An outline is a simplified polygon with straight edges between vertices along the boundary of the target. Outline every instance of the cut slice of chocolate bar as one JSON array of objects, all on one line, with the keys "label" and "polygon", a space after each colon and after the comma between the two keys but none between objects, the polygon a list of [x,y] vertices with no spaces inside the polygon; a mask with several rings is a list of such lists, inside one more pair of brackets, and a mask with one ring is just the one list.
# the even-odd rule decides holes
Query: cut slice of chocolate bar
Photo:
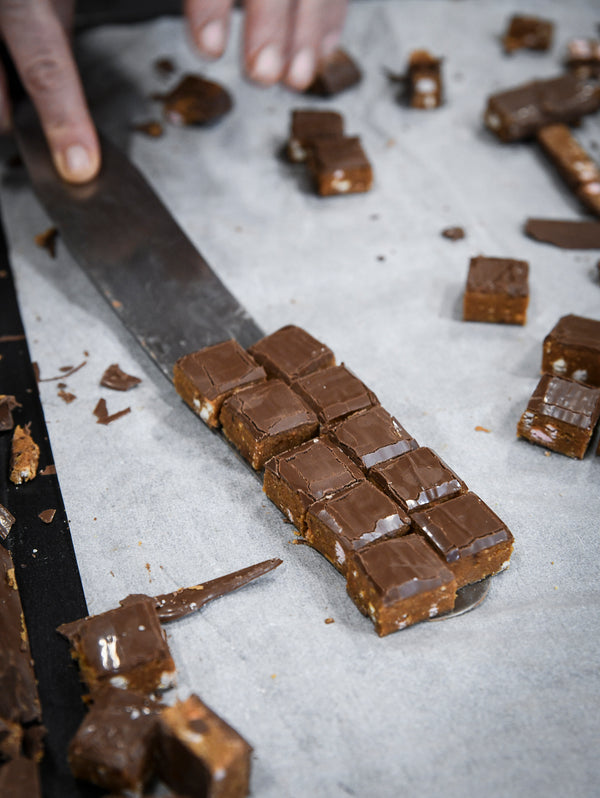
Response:
[{"label": "cut slice of chocolate bar", "polygon": [[302,377],[326,367],[335,365],[335,357],[331,350],[303,329],[294,325],[286,325],[273,333],[264,337],[248,349],[255,361],[264,368],[268,376],[280,379],[289,384]]},{"label": "cut slice of chocolate bar", "polygon": [[463,320],[468,321],[525,325],[529,300],[529,289],[528,280],[529,264],[525,261],[512,259],[478,256],[471,259],[463,301]]},{"label": "cut slice of chocolate bar", "polygon": [[600,320],[570,314],[560,318],[556,325],[544,338],[541,371],[563,376],[600,388]]},{"label": "cut slice of chocolate bar", "polygon": [[345,50],[339,48],[319,61],[314,80],[307,90],[308,94],[315,94],[326,97],[331,97],[358,84],[362,77],[361,71],[355,61]]},{"label": "cut slice of chocolate bar", "polygon": [[290,161],[298,164],[306,161],[309,153],[316,140],[325,139],[336,139],[344,136],[344,121],[342,115],[335,111],[311,109],[296,109],[292,111],[289,139],[287,145],[287,155]]},{"label": "cut slice of chocolate bar", "polygon": [[322,426],[329,426],[356,412],[379,404],[376,395],[347,368],[343,364],[322,369],[295,381],[292,386],[315,412]]},{"label": "cut slice of chocolate bar", "polygon": [[365,192],[370,190],[373,182],[373,169],[363,148],[359,136],[330,139],[320,139],[315,141],[308,160],[308,165],[312,174],[319,196],[329,196]]}]

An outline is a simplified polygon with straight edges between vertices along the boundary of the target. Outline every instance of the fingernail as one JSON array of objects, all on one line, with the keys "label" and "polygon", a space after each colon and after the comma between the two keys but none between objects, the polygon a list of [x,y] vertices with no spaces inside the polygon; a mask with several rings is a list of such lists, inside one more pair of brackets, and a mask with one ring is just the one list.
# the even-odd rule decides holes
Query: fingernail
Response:
[{"label": "fingernail", "polygon": [[258,82],[269,83],[273,83],[279,80],[283,67],[283,63],[281,55],[277,47],[273,45],[266,45],[260,50],[253,63],[250,72],[250,77]]},{"label": "fingernail", "polygon": [[309,47],[298,52],[294,57],[286,76],[286,82],[292,86],[301,90],[307,87],[310,83],[314,75],[315,65],[315,59],[313,51]]},{"label": "fingernail", "polygon": [[73,144],[67,148],[64,152],[57,153],[56,158],[59,170],[64,178],[76,182],[82,182],[89,179],[94,176],[97,166],[90,153],[83,145],[77,144]]},{"label": "fingernail", "polygon": [[214,20],[201,28],[198,37],[198,41],[200,50],[212,56],[217,56],[221,55],[225,47],[225,39],[226,37],[224,24],[219,20]]}]

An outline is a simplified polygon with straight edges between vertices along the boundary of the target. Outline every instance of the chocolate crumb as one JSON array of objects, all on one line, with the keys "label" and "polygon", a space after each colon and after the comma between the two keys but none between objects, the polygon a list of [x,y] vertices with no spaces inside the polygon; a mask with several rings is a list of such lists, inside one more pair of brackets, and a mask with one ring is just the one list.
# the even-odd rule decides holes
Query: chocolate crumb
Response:
[{"label": "chocolate crumb", "polygon": [[41,382],[40,381],[40,371],[38,363],[34,361],[33,363],[32,361],[32,366],[36,382],[37,383]]},{"label": "chocolate crumb", "polygon": [[145,122],[138,123],[132,126],[133,130],[144,134],[150,137],[155,138],[161,137],[164,132],[163,127],[160,122],[153,120],[149,120]]},{"label": "chocolate crumb", "polygon": [[59,367],[59,371],[64,372],[70,372],[73,368],[73,366],[72,365],[69,365],[65,366]]},{"label": "chocolate crumb", "polygon": [[441,235],[449,240],[456,241],[465,238],[466,233],[463,228],[458,226],[454,226],[443,229]]},{"label": "chocolate crumb", "polygon": [[58,231],[56,227],[50,227],[45,231],[35,236],[34,240],[37,246],[43,249],[46,249],[52,258],[56,258],[56,242],[58,235]]},{"label": "chocolate crumb", "polygon": [[49,464],[51,465],[47,465],[44,469],[39,472],[40,476],[43,476],[56,475],[56,468],[54,464]]},{"label": "chocolate crumb", "polygon": [[19,485],[35,478],[37,472],[39,460],[39,448],[32,439],[30,431],[30,423],[24,427],[16,426],[14,431],[11,450],[10,467],[10,479],[14,484]]},{"label": "chocolate crumb", "polygon": [[74,394],[66,391],[62,389],[60,389],[57,394],[65,403],[69,404],[77,398]]},{"label": "chocolate crumb", "polygon": [[176,68],[174,63],[171,58],[165,57],[157,59],[154,63],[154,67],[156,71],[160,76],[164,77],[168,77],[174,72]]},{"label": "chocolate crumb", "polygon": [[335,619],[331,617],[329,617],[325,619],[325,624],[331,624],[335,622]]},{"label": "chocolate crumb", "polygon": [[61,382],[60,381],[57,385],[57,388],[60,389],[66,389],[67,387],[67,383]]},{"label": "chocolate crumb", "polygon": [[477,426],[474,427],[475,431],[479,431],[489,433],[491,432],[491,430],[485,427],[477,425]]},{"label": "chocolate crumb", "polygon": [[38,516],[43,523],[48,524],[52,523],[56,513],[56,509],[50,508],[39,513]]},{"label": "chocolate crumb", "polygon": [[383,255],[378,255],[376,260],[381,262],[385,261],[385,256]]},{"label": "chocolate crumb", "polygon": [[12,526],[15,522],[16,519],[12,515],[1,503],[0,506],[0,537],[5,540],[11,530]]},{"label": "chocolate crumb", "polygon": [[25,335],[21,334],[9,334],[0,336],[0,343],[17,342],[25,340]]},{"label": "chocolate crumb", "polygon": [[127,373],[121,370],[118,364],[111,364],[105,371],[100,381],[100,385],[114,390],[125,391],[132,389],[141,382],[141,379]]}]

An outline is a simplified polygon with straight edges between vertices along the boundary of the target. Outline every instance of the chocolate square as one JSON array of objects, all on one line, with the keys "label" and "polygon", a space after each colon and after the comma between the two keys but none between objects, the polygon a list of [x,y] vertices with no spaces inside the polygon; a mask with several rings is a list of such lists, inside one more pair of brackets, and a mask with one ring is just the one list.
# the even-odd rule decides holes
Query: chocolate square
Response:
[{"label": "chocolate square", "polygon": [[543,343],[542,372],[548,372],[600,387],[600,321],[571,314],[562,317],[555,326],[545,338]]},{"label": "chocolate square", "polygon": [[344,134],[344,121],[340,112],[310,109],[294,109],[292,113],[290,134],[287,146],[287,154],[290,161],[298,163],[306,161],[308,154],[315,140],[341,138]]},{"label": "chocolate square", "polygon": [[162,705],[145,696],[107,685],[94,693],[92,705],[71,741],[68,753],[69,765],[74,776],[116,792],[129,790],[138,794],[148,784],[153,773],[154,744]]},{"label": "chocolate square", "polygon": [[405,534],[410,528],[410,519],[394,501],[368,481],[362,481],[330,497],[326,497],[309,506],[306,516],[306,538],[310,545],[326,557],[342,574],[346,573],[348,555],[380,540]]},{"label": "chocolate square", "polygon": [[354,554],[348,568],[347,591],[360,610],[371,618],[379,635],[383,636],[452,609],[455,601],[456,581],[452,572],[421,536],[413,533],[401,537],[382,541]]},{"label": "chocolate square", "polygon": [[506,526],[494,512],[475,494],[469,492],[411,515],[415,529],[425,537],[440,556],[444,558],[449,569],[454,573],[458,589],[468,584],[479,581],[508,567],[513,545],[513,536]]},{"label": "chocolate square", "polygon": [[515,324],[525,324],[529,299],[528,275],[529,267],[527,261],[479,256],[471,259],[463,302],[463,320],[468,321]]},{"label": "chocolate square", "polygon": [[359,83],[362,77],[359,67],[349,54],[339,47],[329,55],[321,59],[317,66],[316,74],[312,84],[307,88],[307,93],[328,97],[333,96]]},{"label": "chocolate square", "polygon": [[379,404],[368,409],[352,415],[328,429],[327,434],[349,457],[366,471],[378,464],[387,461],[418,447],[416,440]]},{"label": "chocolate square", "polygon": [[198,75],[187,74],[169,93],[156,97],[164,102],[164,115],[171,123],[179,125],[203,125],[215,122],[230,111],[233,106],[233,102],[230,94],[224,87],[215,82],[207,80]]},{"label": "chocolate square", "polygon": [[120,688],[150,694],[167,689],[174,684],[176,669],[156,612],[154,598],[140,596],[138,600],[100,614],[84,618],[59,626],[58,631],[70,641],[73,657],[78,661],[82,679],[92,691],[107,683]]},{"label": "chocolate square", "polygon": [[443,102],[443,90],[441,68],[441,59],[435,57],[425,50],[415,50],[410,55],[407,73],[407,88],[409,105],[414,108],[427,110],[439,107]]},{"label": "chocolate square", "polygon": [[291,385],[317,414],[321,425],[331,425],[356,412],[378,404],[377,398],[346,366],[343,364],[323,369],[300,379]]},{"label": "chocolate square", "polygon": [[434,451],[426,447],[420,447],[385,463],[375,466],[370,472],[370,478],[408,512],[424,508],[430,505],[452,497],[466,491],[466,485],[441,459]]},{"label": "chocolate square", "polygon": [[240,388],[266,380],[266,372],[254,360],[235,340],[231,339],[184,356],[177,360],[174,367],[174,386],[181,397],[210,427],[217,428],[219,424],[219,415],[223,401]]},{"label": "chocolate square", "polygon": [[252,748],[236,731],[210,709],[194,694],[186,700],[164,709],[160,721],[157,757],[161,779],[173,789],[190,796],[205,796],[209,798],[243,798],[248,795]]},{"label": "chocolate square", "polygon": [[322,196],[327,196],[370,191],[373,180],[373,172],[372,167],[362,147],[359,137],[344,137],[333,139],[321,139],[315,141],[311,151],[308,163],[318,192]]},{"label": "chocolate square", "polygon": [[264,368],[268,376],[279,378],[287,383],[291,383],[300,378],[321,369],[335,364],[335,357],[331,350],[303,329],[294,325],[287,325],[260,340],[248,349],[254,360]]},{"label": "chocolate square", "polygon": [[600,390],[560,376],[545,374],[539,381],[517,426],[517,434],[536,444],[574,458],[583,458],[590,442],[596,425],[600,416]]},{"label": "chocolate square", "polygon": [[526,49],[538,51],[547,51],[552,45],[554,27],[553,22],[535,16],[513,15],[509,21],[508,27],[503,39],[503,46],[506,53],[511,53],[519,49]]},{"label": "chocolate square", "polygon": [[296,527],[299,532],[303,533],[305,529],[305,515],[309,506],[323,497],[334,494],[363,480],[363,476],[359,469],[345,454],[325,438],[316,438],[296,448],[273,457],[266,463],[263,489],[266,494]]},{"label": "chocolate square", "polygon": [[266,461],[274,455],[294,447],[315,436],[318,432],[319,423],[315,414],[295,391],[281,380],[273,379],[263,383],[240,390],[227,399],[223,404],[220,416],[221,425],[225,435],[256,471],[262,469]]}]

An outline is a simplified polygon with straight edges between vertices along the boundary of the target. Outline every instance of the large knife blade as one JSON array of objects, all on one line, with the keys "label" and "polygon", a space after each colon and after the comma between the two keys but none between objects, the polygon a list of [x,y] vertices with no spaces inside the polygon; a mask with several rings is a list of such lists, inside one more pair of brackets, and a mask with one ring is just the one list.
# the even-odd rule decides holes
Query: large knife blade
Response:
[{"label": "large knife blade", "polygon": [[18,146],[28,171],[34,191],[57,228],[67,248],[141,345],[170,380],[175,361],[182,355],[233,337],[245,348],[264,335],[259,327],[211,269],[142,175],[122,152],[105,137],[101,136],[102,168],[97,178],[84,185],[70,185],[58,177],[33,106],[24,100],[15,110],[14,125]]}]

